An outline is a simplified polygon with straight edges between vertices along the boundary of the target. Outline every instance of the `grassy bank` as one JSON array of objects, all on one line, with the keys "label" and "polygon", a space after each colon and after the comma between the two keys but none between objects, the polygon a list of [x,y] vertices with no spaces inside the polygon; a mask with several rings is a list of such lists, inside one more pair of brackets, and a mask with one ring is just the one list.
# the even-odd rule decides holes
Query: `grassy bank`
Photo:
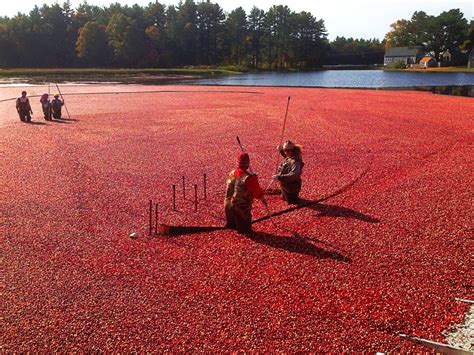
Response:
[{"label": "grassy bank", "polygon": [[444,72],[465,73],[474,73],[474,68],[460,67],[437,67],[435,68],[425,68],[427,69],[419,68],[398,69],[394,68],[384,68],[385,71],[408,72],[420,72],[424,73],[437,72]]},{"label": "grassy bank", "polygon": [[48,76],[65,75],[69,76],[100,75],[106,76],[125,75],[170,75],[175,76],[184,75],[188,76],[209,75],[227,75],[238,74],[241,72],[223,69],[203,69],[199,68],[171,69],[127,69],[105,68],[14,68],[10,69],[0,69],[0,77],[29,76]]}]

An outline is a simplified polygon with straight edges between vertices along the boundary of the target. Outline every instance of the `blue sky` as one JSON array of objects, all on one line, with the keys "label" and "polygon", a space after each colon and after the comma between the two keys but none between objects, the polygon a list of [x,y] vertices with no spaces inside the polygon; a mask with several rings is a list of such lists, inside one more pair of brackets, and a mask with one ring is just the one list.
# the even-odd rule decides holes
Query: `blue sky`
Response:
[{"label": "blue sky", "polygon": [[[228,0],[210,0],[220,4],[225,11],[230,11],[240,5],[248,12],[253,5],[266,10],[272,5],[288,5],[293,11],[308,11],[318,18],[324,18],[330,40],[340,36],[359,38],[376,38],[383,39],[385,33],[389,31],[390,24],[401,18],[409,19],[414,11],[422,10],[431,15],[437,15],[441,12],[458,7],[469,21],[474,14],[474,0],[323,0],[242,0],[238,1]],[[40,6],[44,3],[53,4],[52,0],[48,2],[37,0],[23,0],[19,2],[0,0],[0,16],[13,16],[18,12],[27,13],[36,5]],[[151,0],[121,0],[116,2],[132,5],[136,3],[142,6],[147,4]],[[103,6],[115,1],[107,0],[88,0],[89,4]],[[179,0],[162,0],[161,3],[168,4],[177,4]],[[83,0],[70,0],[73,7],[78,5]]]}]

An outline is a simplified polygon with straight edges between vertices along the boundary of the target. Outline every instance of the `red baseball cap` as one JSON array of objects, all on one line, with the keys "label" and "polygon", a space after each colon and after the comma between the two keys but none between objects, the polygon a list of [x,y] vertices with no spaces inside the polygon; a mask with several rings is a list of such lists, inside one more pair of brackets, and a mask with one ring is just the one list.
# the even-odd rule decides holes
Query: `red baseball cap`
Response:
[{"label": "red baseball cap", "polygon": [[250,161],[249,155],[246,153],[240,153],[237,157],[237,162],[240,168],[241,167],[249,167]]}]

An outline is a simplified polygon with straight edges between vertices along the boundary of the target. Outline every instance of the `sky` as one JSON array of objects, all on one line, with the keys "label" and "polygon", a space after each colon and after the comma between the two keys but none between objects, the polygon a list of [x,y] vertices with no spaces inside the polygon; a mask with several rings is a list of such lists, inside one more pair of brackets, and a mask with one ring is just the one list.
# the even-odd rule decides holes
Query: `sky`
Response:
[{"label": "sky", "polygon": [[[474,15],[474,0],[242,0],[238,1],[232,0],[211,0],[211,2],[218,3],[225,11],[229,12],[241,5],[248,13],[254,4],[261,9],[267,10],[273,5],[288,5],[292,11],[309,11],[318,19],[322,18],[325,22],[328,38],[331,40],[338,36],[369,39],[374,38],[382,39],[390,29],[390,24],[401,18],[409,19],[415,11],[423,10],[430,15],[435,15],[453,8],[459,8],[464,14],[466,19],[470,21]],[[0,0],[0,16],[12,17],[18,12],[27,13],[36,5],[40,6],[45,3],[51,5],[57,1],[29,0],[22,0],[18,3],[10,0]],[[130,5],[137,4],[144,6],[153,0],[87,0],[90,5],[105,6],[113,2]],[[180,0],[160,0],[159,2],[168,5],[176,5]],[[70,0],[73,8],[84,0]],[[195,0],[196,4],[201,0]],[[63,0],[58,2],[62,4]]]}]

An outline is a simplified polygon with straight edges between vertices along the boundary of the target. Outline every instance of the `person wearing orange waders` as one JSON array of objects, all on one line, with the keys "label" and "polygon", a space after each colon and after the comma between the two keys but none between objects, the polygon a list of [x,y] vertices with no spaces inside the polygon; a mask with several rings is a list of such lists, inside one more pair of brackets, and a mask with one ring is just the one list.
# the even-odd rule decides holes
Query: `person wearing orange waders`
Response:
[{"label": "person wearing orange waders", "polygon": [[21,121],[24,122],[31,122],[31,115],[29,114],[33,114],[28,97],[27,96],[26,97],[27,93],[26,91],[22,91],[21,97],[17,98],[16,103],[16,108],[19,115]]},{"label": "person wearing orange waders", "polygon": [[282,147],[278,146],[277,148],[282,156],[285,158],[278,168],[278,173],[272,176],[273,179],[280,182],[281,192],[282,198],[290,204],[298,204],[300,200],[299,195],[302,185],[302,181],[301,176],[304,164],[302,157],[301,147],[288,140],[286,141]]},{"label": "person wearing orange waders", "polygon": [[226,194],[224,203],[226,219],[226,228],[236,229],[240,234],[248,234],[252,232],[251,223],[252,225],[252,216],[251,212],[253,199],[260,199],[266,207],[267,203],[264,197],[263,191],[260,186],[258,180],[257,175],[248,171],[250,161],[248,153],[241,153],[237,158],[238,168],[231,171],[228,175],[226,185]]}]

